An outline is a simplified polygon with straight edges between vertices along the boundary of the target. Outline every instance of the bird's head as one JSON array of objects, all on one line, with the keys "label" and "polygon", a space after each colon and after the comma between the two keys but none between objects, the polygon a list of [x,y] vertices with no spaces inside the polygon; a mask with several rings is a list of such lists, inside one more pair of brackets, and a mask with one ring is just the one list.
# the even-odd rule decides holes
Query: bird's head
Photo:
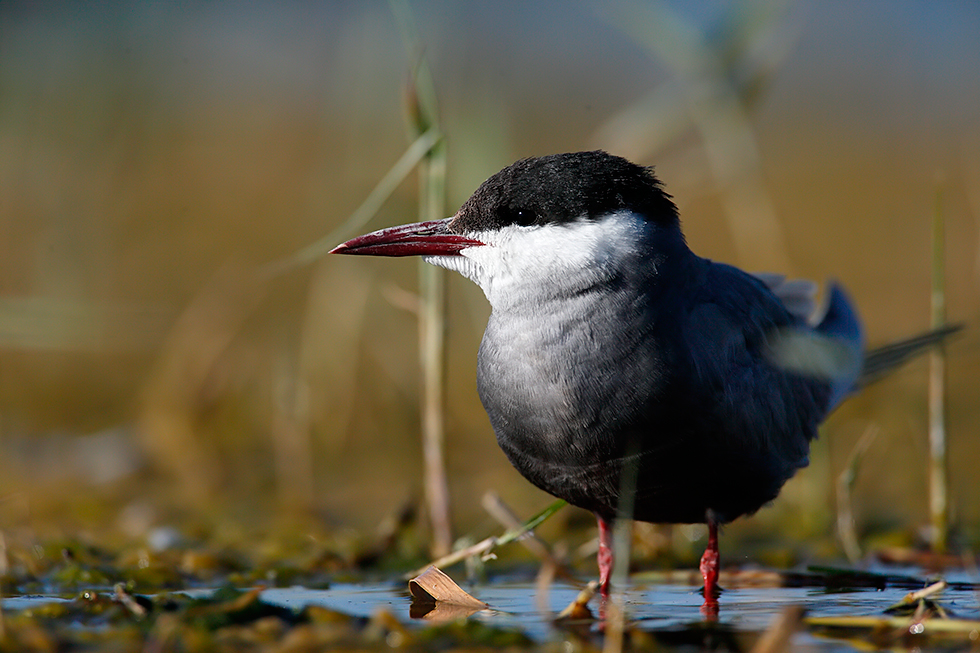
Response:
[{"label": "bird's head", "polygon": [[[386,256],[422,256],[427,262],[459,272],[479,284],[495,307],[498,291],[511,292],[516,284],[529,287],[563,285],[572,289],[617,273],[640,256],[650,259],[649,243],[653,234],[668,234],[666,240],[683,243],[676,207],[650,169],[598,150],[523,159],[488,178],[451,218],[392,227],[355,238],[336,247],[331,253]],[[651,262],[656,265],[656,248]]]}]

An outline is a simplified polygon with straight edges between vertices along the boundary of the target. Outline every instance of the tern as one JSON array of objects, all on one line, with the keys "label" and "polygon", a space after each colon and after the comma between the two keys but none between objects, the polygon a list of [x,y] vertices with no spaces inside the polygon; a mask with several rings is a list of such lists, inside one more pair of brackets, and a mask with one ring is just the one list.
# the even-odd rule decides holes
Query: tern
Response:
[{"label": "tern", "polygon": [[701,562],[706,606],[718,598],[718,527],[773,501],[786,481],[808,464],[809,447],[826,417],[865,381],[940,340],[953,329],[932,332],[869,354],[855,305],[841,286],[830,282],[822,310],[817,310],[815,283],[771,274],[756,275],[695,255],[684,240],[677,208],[651,169],[599,150],[523,159],[488,178],[451,218],[388,228],[349,240],[331,251],[336,254],[422,257],[427,262],[462,274],[480,287],[493,308],[478,352],[477,389],[500,446],[515,468],[536,487],[596,514],[599,531],[598,562],[602,594],[607,597],[613,560],[611,522],[619,516],[655,523],[705,523],[710,534]]}]

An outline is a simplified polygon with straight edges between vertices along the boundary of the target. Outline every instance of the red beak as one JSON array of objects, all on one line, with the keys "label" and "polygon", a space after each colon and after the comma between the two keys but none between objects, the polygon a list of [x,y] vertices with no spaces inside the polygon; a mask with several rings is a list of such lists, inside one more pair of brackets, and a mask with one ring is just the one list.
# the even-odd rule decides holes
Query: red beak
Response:
[{"label": "red beak", "polygon": [[448,225],[452,218],[440,220],[416,223],[393,227],[356,237],[331,249],[330,254],[371,255],[393,257],[424,255],[458,255],[460,251],[466,248],[486,245],[483,242],[448,231]]}]

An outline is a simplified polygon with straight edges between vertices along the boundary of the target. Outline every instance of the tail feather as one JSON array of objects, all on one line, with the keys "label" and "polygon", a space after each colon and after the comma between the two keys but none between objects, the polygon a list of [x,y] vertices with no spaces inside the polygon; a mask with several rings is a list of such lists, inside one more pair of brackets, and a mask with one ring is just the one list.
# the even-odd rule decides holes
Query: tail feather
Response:
[{"label": "tail feather", "polygon": [[941,344],[950,336],[963,328],[963,324],[956,324],[947,326],[868,351],[865,357],[861,373],[855,384],[855,390],[875,382],[896,368],[904,364],[927,349]]},{"label": "tail feather", "polygon": [[[828,414],[851,394],[881,378],[931,347],[939,345],[950,336],[962,329],[962,325],[951,325],[865,352],[863,327],[852,302],[842,287],[832,282],[829,287],[825,309],[822,316],[810,320],[814,329],[792,327],[776,330],[769,339],[769,361],[783,369],[829,382],[831,391],[827,407]],[[782,288],[781,280],[776,277],[770,287]]]}]

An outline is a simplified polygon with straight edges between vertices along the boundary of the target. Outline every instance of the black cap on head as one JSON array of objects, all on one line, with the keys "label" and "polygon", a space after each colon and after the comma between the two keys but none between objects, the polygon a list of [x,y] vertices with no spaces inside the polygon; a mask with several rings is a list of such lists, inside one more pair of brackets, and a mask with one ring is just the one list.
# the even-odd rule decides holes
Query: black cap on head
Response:
[{"label": "black cap on head", "polygon": [[678,225],[677,209],[650,168],[640,166],[602,151],[559,154],[521,160],[495,174],[482,184],[464,204],[449,227],[456,233],[493,230],[512,224],[527,226],[567,222],[586,217],[592,219],[617,211],[628,210],[641,215],[648,221],[666,225]]}]

